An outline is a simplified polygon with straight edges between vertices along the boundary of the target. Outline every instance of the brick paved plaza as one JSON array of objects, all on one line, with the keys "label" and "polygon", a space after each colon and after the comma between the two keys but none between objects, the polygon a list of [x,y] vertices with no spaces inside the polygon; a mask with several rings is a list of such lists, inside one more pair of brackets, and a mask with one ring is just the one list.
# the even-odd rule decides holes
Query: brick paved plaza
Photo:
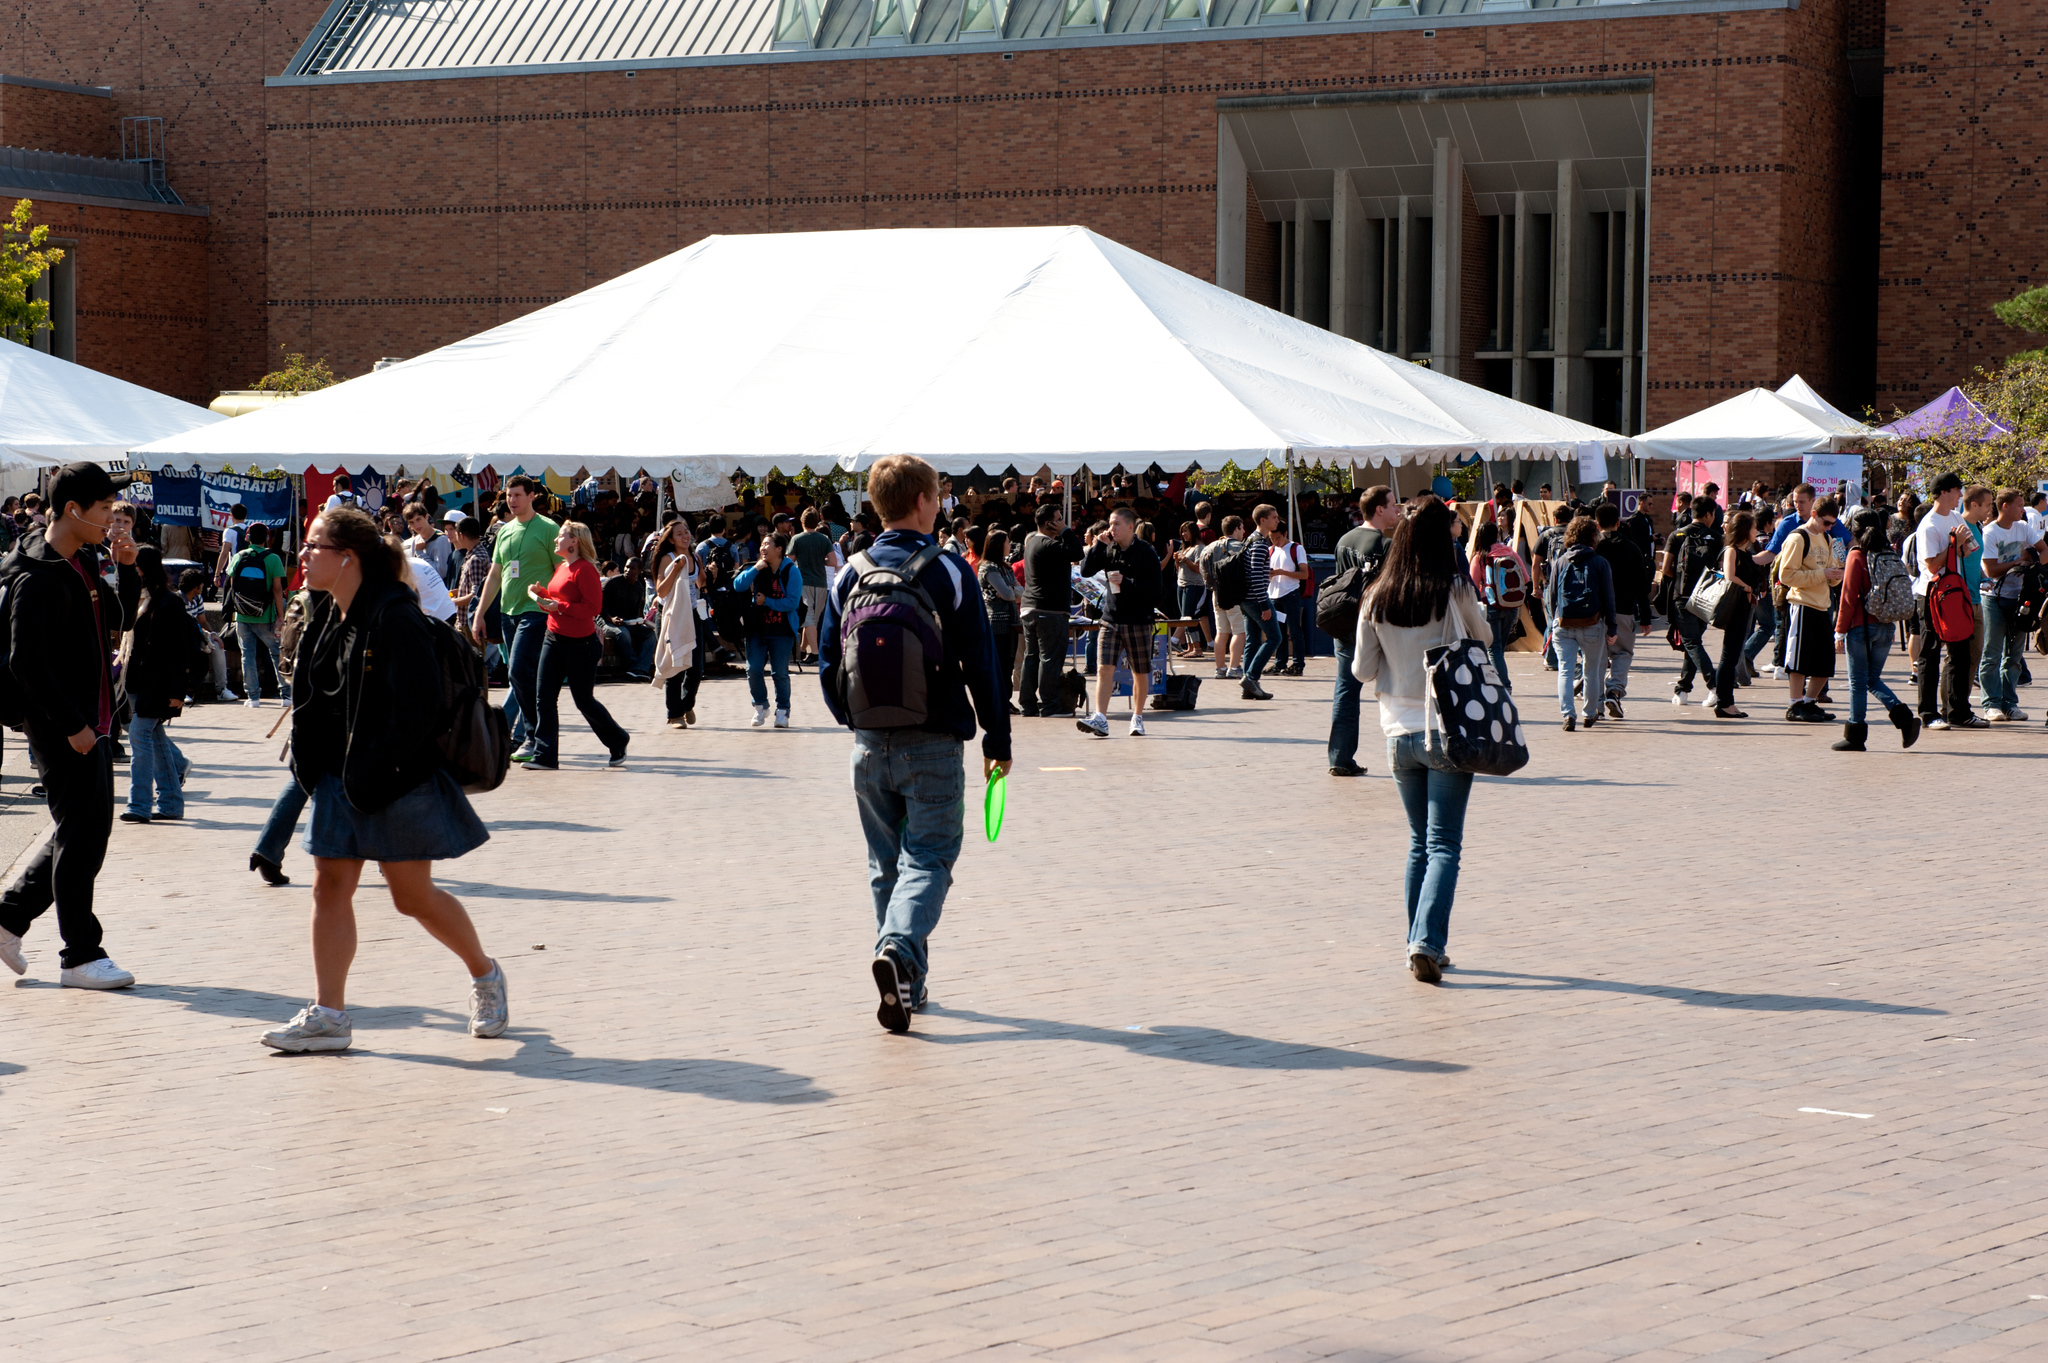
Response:
[{"label": "brick paved plaza", "polygon": [[695,732],[658,728],[659,693],[614,685],[599,692],[637,734],[629,770],[607,773],[588,731],[567,720],[568,762],[479,801],[495,841],[445,871],[509,974],[514,1029],[499,1042],[464,1036],[461,966],[365,888],[352,1054],[281,1057],[254,1040],[309,997],[307,857],[293,846],[290,889],[267,889],[243,868],[278,781],[272,711],[210,706],[175,728],[197,763],[186,825],[118,826],[101,893],[110,950],[142,983],[111,996],[57,989],[54,924],[39,922],[0,1033],[2,1350],[32,1360],[1110,1359],[1585,1360],[1978,1360],[2048,1356],[2042,1105],[2048,1084],[2035,814],[2048,741],[2038,722],[1837,756],[1830,731],[1783,725],[1758,685],[1743,724],[1664,704],[1675,655],[1648,639],[1628,722],[1563,736],[1534,658],[1514,658],[1536,755],[1525,774],[1474,791],[1446,985],[1419,986],[1402,969],[1398,854],[1406,835],[1368,709],[1365,781],[1324,775],[1329,660],[1255,710],[1213,686],[1198,714],[1158,718],[1145,740],[1089,741],[1065,721],[1021,721],[1008,828],[995,848],[973,833],[934,953],[934,1009],[903,1039],[875,1026],[862,849],[846,784],[847,741],[800,678],[794,733],[746,730],[743,683],[707,683]]}]

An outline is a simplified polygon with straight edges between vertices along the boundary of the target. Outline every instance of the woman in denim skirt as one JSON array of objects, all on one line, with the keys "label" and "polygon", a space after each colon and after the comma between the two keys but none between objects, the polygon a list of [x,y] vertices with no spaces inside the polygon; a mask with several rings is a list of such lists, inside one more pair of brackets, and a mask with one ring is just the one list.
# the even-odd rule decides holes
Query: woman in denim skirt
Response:
[{"label": "woman in denim skirt", "polygon": [[501,967],[484,953],[474,926],[459,901],[432,883],[432,861],[459,857],[485,843],[489,835],[440,758],[435,739],[443,716],[421,698],[440,695],[442,677],[431,623],[420,609],[402,552],[363,511],[344,505],[319,515],[305,541],[306,585],[313,594],[295,670],[291,737],[292,775],[311,796],[313,815],[304,845],[316,863],[311,930],[317,997],[290,1022],[259,1037],[264,1044],[285,1052],[343,1051],[353,1039],[344,990],[358,940],[353,899],[364,861],[377,860],[398,912],[413,918],[461,959],[471,976],[470,1035],[496,1038],[508,1028],[506,985]]},{"label": "woman in denim skirt", "polygon": [[1426,734],[1427,650],[1466,639],[1489,640],[1491,627],[1469,579],[1458,570],[1451,512],[1435,497],[1424,497],[1415,511],[1395,528],[1383,568],[1361,603],[1352,666],[1358,682],[1373,683],[1392,773],[1412,832],[1405,877],[1408,968],[1418,981],[1435,985],[1449,966],[1446,940],[1462,850],[1462,831],[1473,775],[1451,769],[1448,759],[1430,750]]}]

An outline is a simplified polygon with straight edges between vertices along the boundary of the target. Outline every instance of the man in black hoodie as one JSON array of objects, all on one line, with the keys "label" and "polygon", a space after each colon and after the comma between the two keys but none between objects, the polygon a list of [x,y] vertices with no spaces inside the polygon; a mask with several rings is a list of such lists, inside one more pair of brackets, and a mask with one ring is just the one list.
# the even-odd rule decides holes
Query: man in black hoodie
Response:
[{"label": "man in black hoodie", "polygon": [[1636,636],[1648,627],[1650,612],[1648,601],[1650,573],[1647,561],[1640,553],[1631,535],[1619,529],[1621,519],[1618,504],[1604,501],[1595,508],[1595,518],[1601,534],[1594,551],[1608,562],[1612,577],[1617,616],[1616,642],[1609,651],[1604,703],[1607,716],[1617,719],[1625,718],[1621,702],[1625,698]]},{"label": "man in black hoodie", "polygon": [[114,811],[111,740],[115,703],[105,620],[121,610],[84,548],[107,540],[117,489],[114,479],[96,463],[73,463],[59,468],[50,488],[48,529],[30,531],[0,563],[0,622],[7,644],[7,675],[0,678],[0,710],[22,722],[55,828],[46,842],[34,853],[16,881],[0,893],[0,962],[19,975],[26,971],[21,938],[35,918],[55,904],[63,945],[59,983],[72,988],[111,989],[133,985],[134,977],[114,963],[102,948],[102,928],[93,911],[94,883],[107,846]]}]

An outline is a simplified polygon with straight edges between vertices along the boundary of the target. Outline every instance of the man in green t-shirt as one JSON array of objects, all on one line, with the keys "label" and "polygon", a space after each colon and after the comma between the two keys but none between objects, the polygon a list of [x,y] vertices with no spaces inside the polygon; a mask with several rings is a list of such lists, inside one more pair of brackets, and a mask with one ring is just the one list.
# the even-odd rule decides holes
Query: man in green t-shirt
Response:
[{"label": "man in green t-shirt", "polygon": [[504,707],[514,740],[528,753],[538,725],[537,672],[548,617],[532,599],[532,588],[546,585],[561,560],[553,548],[560,529],[558,523],[537,513],[534,502],[540,483],[525,474],[515,474],[506,481],[504,497],[513,519],[500,527],[492,550],[492,565],[473,611],[473,630],[478,638],[484,637],[488,607],[503,593],[501,608],[505,623],[510,691]]},{"label": "man in green t-shirt", "polygon": [[268,547],[269,527],[258,521],[242,528],[248,544],[228,561],[224,574],[239,646],[244,682],[244,704],[251,709],[261,707],[259,652],[268,654],[273,674],[277,677],[281,704],[290,704],[290,685],[278,669],[279,631],[283,602],[283,583],[288,571],[282,557]]},{"label": "man in green t-shirt", "polygon": [[818,651],[818,627],[823,615],[830,570],[837,557],[834,539],[823,531],[823,515],[813,506],[802,513],[803,532],[791,540],[787,555],[798,565],[803,585],[802,597],[804,611],[798,655],[800,661],[815,661]]}]

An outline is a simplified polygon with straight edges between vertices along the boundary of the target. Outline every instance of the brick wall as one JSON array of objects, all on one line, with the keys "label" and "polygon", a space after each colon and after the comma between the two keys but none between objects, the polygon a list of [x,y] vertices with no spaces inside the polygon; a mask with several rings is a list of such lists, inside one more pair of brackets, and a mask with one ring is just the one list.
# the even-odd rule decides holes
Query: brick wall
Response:
[{"label": "brick wall", "polygon": [[[0,71],[59,83],[112,86],[108,139],[93,154],[118,154],[117,119],[125,115],[164,117],[170,182],[186,202],[211,208],[201,264],[182,281],[166,281],[161,288],[179,292],[195,281],[204,290],[199,389],[241,388],[271,367],[264,302],[266,295],[264,77],[281,72],[326,7],[326,0],[265,0],[166,5],[86,5],[73,0],[12,0],[0,32]],[[79,357],[119,353],[134,339],[115,326],[116,316],[80,317]],[[184,353],[188,343],[176,327],[157,338],[165,349]],[[151,307],[110,307],[103,312],[149,313]]]},{"label": "brick wall", "polygon": [[1882,207],[1879,244],[1878,383],[1880,408],[1910,410],[2013,351],[2041,346],[2044,339],[2003,326],[1990,311],[1992,303],[2048,281],[2048,224],[2043,217],[2043,162],[2048,153],[2048,53],[2048,15],[2038,3],[1992,5],[1946,0],[1889,0],[1886,13]]},{"label": "brick wall", "polygon": [[0,146],[100,157],[117,156],[120,151],[115,103],[110,97],[0,82]]},{"label": "brick wall", "polygon": [[208,218],[162,211],[67,204],[38,198],[34,221],[50,225],[52,242],[66,250],[76,271],[76,362],[203,406],[217,395],[209,373]]}]

